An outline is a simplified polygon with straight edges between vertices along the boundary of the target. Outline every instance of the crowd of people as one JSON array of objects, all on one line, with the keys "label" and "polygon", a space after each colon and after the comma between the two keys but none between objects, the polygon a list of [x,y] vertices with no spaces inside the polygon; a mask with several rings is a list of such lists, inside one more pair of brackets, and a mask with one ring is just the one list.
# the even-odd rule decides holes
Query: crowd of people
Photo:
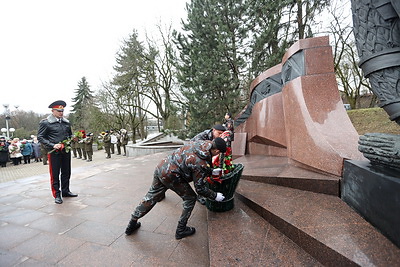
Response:
[{"label": "crowd of people", "polygon": [[6,167],[8,162],[12,162],[13,165],[25,164],[30,164],[31,161],[36,162],[42,162],[42,153],[40,144],[37,139],[37,137],[35,137],[31,140],[15,138],[6,140],[6,137],[0,137],[0,163],[1,167]]},{"label": "crowd of people", "polygon": [[[30,140],[17,138],[7,139],[4,137],[0,137],[0,163],[1,167],[5,167],[10,164],[14,166],[22,164],[29,164],[32,162],[41,162],[45,165],[48,165],[48,153],[51,151],[39,142],[37,136],[31,136]],[[99,141],[104,145],[106,156],[106,158],[111,158],[111,154],[114,154],[126,156],[126,146],[130,140],[126,129],[122,129],[117,131],[111,130],[102,132],[98,137]],[[86,133],[85,130],[81,130],[73,134],[69,143],[73,157],[77,159],[81,159],[89,162],[93,160],[93,144],[96,140],[93,132]]]}]

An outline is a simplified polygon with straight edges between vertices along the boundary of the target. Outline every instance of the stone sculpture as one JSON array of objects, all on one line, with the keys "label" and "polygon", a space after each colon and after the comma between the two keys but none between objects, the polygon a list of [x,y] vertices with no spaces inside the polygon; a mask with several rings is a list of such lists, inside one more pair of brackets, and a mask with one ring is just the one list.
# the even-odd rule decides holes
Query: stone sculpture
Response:
[{"label": "stone sculpture", "polygon": [[[363,71],[365,77],[369,78],[373,93],[379,98],[379,106],[385,110],[391,120],[400,125],[400,18],[400,1],[394,0],[352,0],[352,7],[354,31],[358,53],[360,58],[359,66]],[[400,137],[391,135],[381,134],[368,134],[359,138],[359,151],[374,164],[383,164],[400,169],[400,148],[398,144]]]}]

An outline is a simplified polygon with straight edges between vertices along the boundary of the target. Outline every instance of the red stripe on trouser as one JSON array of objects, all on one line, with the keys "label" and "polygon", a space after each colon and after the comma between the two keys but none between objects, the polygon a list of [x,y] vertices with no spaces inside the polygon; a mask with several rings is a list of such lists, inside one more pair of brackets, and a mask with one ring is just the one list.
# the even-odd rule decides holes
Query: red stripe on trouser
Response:
[{"label": "red stripe on trouser", "polygon": [[53,185],[54,183],[54,178],[52,168],[52,164],[51,155],[49,154],[47,154],[48,161],[49,165],[50,179],[50,183],[53,197],[55,198],[56,196],[56,190]]}]

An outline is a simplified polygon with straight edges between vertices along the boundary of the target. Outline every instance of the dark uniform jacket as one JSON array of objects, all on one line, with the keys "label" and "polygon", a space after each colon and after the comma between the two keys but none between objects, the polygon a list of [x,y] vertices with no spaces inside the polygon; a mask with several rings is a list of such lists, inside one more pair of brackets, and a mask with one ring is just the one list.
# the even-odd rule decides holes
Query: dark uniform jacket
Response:
[{"label": "dark uniform jacket", "polygon": [[94,137],[93,136],[89,136],[84,139],[85,146],[85,150],[89,152],[92,152],[93,151],[93,147],[92,147],[94,139]]},{"label": "dark uniform jacket", "polygon": [[55,146],[53,145],[60,143],[65,140],[66,140],[72,136],[72,132],[71,128],[70,123],[66,118],[62,118],[60,123],[55,116],[51,114],[46,118],[40,121],[39,126],[38,135],[37,137],[40,143],[50,150]]},{"label": "dark uniform jacket", "polygon": [[155,173],[163,183],[168,183],[173,186],[173,184],[185,182],[189,183],[193,181],[196,192],[198,194],[211,199],[215,199],[217,193],[207,188],[205,178],[211,175],[211,163],[212,155],[210,151],[212,145],[212,141],[198,141],[196,142],[191,142],[176,150],[165,159],[160,162],[157,167]]},{"label": "dark uniform jacket", "polygon": [[104,146],[105,147],[111,147],[111,138],[110,134],[106,134],[106,136],[105,134],[103,138]]}]

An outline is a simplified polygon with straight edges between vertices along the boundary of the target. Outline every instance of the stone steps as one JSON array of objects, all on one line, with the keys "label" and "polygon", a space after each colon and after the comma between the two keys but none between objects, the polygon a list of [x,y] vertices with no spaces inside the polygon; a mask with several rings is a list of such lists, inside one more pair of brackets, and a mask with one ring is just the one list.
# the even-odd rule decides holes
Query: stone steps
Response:
[{"label": "stone steps", "polygon": [[234,163],[242,163],[245,167],[241,179],[283,186],[319,193],[327,194],[336,196],[340,196],[340,177],[319,173],[309,170],[297,166],[295,162],[291,162],[287,157],[281,157],[258,155],[248,155],[235,159]]},{"label": "stone steps", "polygon": [[242,163],[245,167],[235,194],[235,204],[232,210],[224,212],[216,212],[208,211],[208,226],[210,266],[316,266],[320,265],[329,266],[400,266],[400,249],[344,202],[340,198],[340,178],[303,169],[284,157],[277,157],[258,155],[247,155],[234,160],[235,163]]},{"label": "stone steps", "polygon": [[235,198],[235,205],[232,210],[225,212],[214,212],[208,211],[208,230],[210,266],[323,266],[321,264],[291,240],[279,231],[255,212],[240,201]]},{"label": "stone steps", "polygon": [[[291,240],[320,263],[326,266],[399,266],[400,250],[391,242],[360,216],[338,197],[330,195],[317,193],[252,181],[241,180],[236,190],[236,203],[242,202]],[[241,244],[246,244],[241,236],[236,235],[236,243]],[[238,220],[249,220],[246,216],[238,214]],[[210,250],[215,246],[210,243]],[[212,215],[216,217],[225,215]],[[210,229],[214,227],[211,222]]]}]

